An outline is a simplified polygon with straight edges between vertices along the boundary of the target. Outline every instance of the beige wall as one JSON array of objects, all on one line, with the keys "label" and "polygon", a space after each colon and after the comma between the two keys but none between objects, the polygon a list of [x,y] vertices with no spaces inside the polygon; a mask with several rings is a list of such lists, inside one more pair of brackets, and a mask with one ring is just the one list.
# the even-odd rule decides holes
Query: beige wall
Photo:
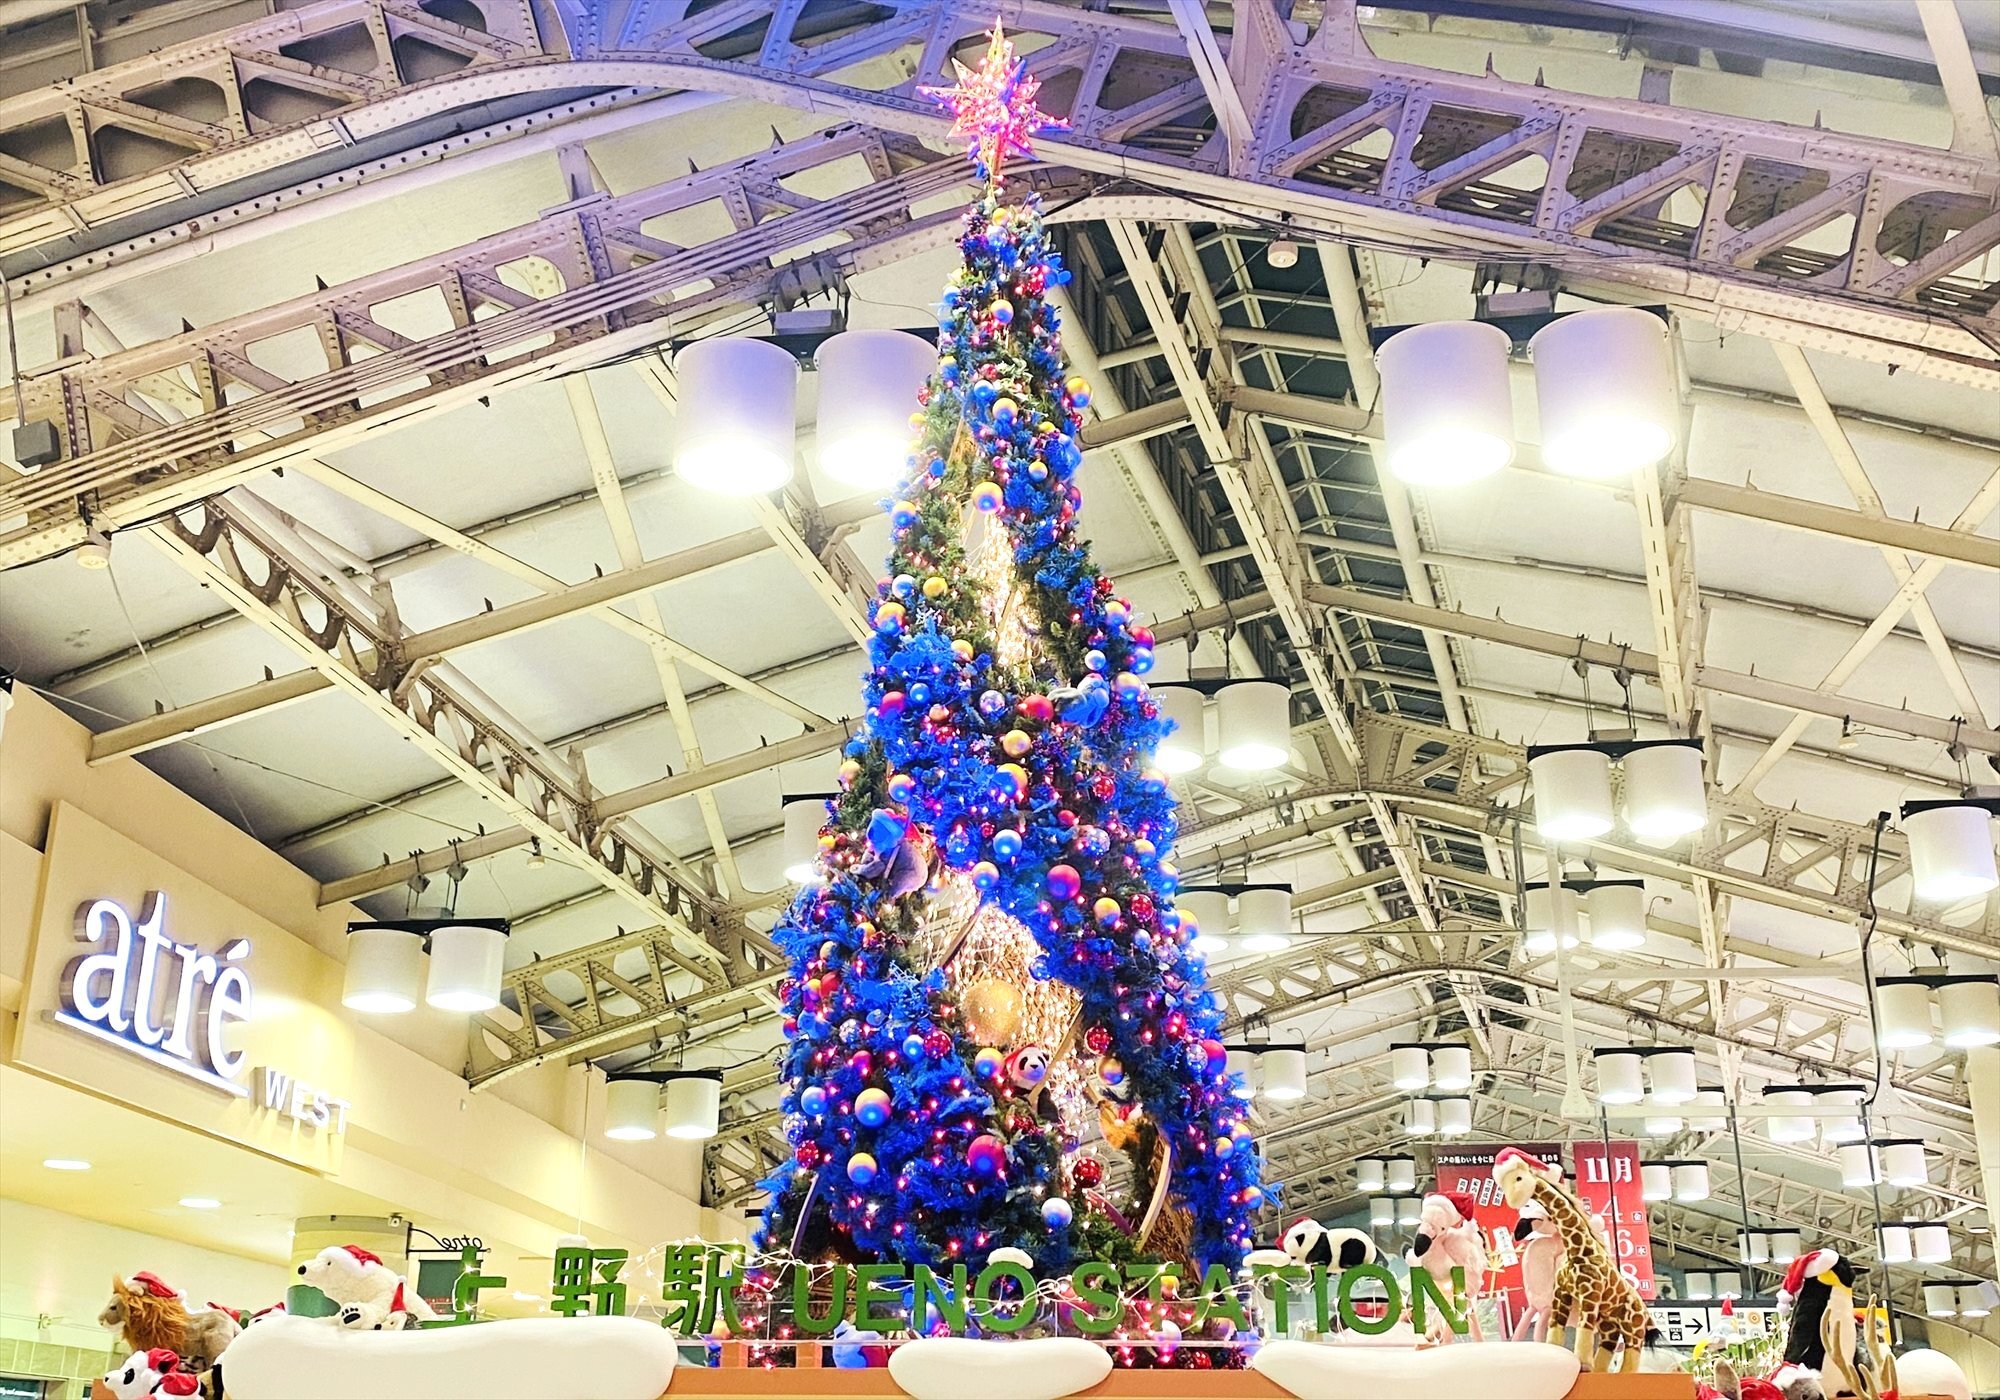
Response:
[{"label": "beige wall", "polygon": [[[473,1093],[459,1075],[467,1057],[465,1019],[424,1010],[401,1017],[360,1018],[336,1005],[331,1010],[352,1047],[348,1134],[334,1177],[308,1177],[341,1189],[325,1210],[353,1209],[357,1193],[447,1233],[475,1233],[522,1253],[546,1255],[556,1235],[579,1230],[595,1240],[641,1248],[686,1236],[741,1236],[741,1220],[719,1218],[698,1206],[699,1146],[667,1140],[630,1144],[579,1136],[585,1122],[601,1122],[602,1076],[560,1064],[517,1075],[493,1090]],[[325,963],[312,982],[337,988],[351,906],[317,908],[317,882],[132,760],[88,767],[89,732],[23,689],[0,737],[0,1011],[20,1011],[52,812],[66,801],[298,940],[297,956]],[[9,1241],[0,1250],[0,1276],[9,1288],[49,1265]],[[101,1255],[75,1267],[75,1282],[43,1283],[95,1294],[106,1274]],[[162,1071],[134,1060],[124,1098],[143,1105]],[[244,1269],[283,1261],[264,1247]],[[125,1252],[125,1268],[148,1267]]]},{"label": "beige wall", "polygon": [[[202,1290],[214,1296],[198,1299],[233,1306],[261,1306],[282,1296],[287,1282],[286,1262],[247,1259],[160,1236],[145,1235],[45,1207],[0,1197],[0,1324],[0,1337],[48,1342],[110,1352],[112,1335],[95,1320],[110,1295],[110,1278],[148,1269],[171,1281],[200,1279]],[[39,1335],[33,1324],[39,1314],[57,1319],[48,1333]]]}]

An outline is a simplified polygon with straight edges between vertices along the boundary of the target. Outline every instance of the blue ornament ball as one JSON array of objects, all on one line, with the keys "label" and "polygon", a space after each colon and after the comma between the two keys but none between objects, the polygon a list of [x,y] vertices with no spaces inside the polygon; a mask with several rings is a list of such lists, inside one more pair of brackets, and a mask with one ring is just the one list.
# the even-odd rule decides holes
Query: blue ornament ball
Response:
[{"label": "blue ornament ball", "polygon": [[799,1109],[805,1114],[816,1117],[823,1114],[827,1105],[827,1095],[825,1089],[818,1085],[809,1085],[802,1090],[799,1096]]},{"label": "blue ornament ball", "polygon": [[1059,1197],[1052,1197],[1043,1202],[1042,1213],[1045,1223],[1050,1229],[1059,1230],[1068,1228],[1073,1219],[1073,1211],[1066,1199]]},{"label": "blue ornament ball", "polygon": [[1024,844],[1021,834],[1017,831],[1010,829],[1004,829],[995,833],[992,839],[992,849],[995,856],[1003,860],[1011,861],[1019,856]]},{"label": "blue ornament ball", "polygon": [[993,718],[1005,712],[1009,706],[1006,697],[1001,691],[989,689],[981,694],[978,703],[979,710],[984,717]]},{"label": "blue ornament ball", "polygon": [[902,1044],[902,1051],[906,1059],[913,1061],[921,1059],[924,1053],[924,1042],[922,1036],[913,1033],[906,1037]]}]

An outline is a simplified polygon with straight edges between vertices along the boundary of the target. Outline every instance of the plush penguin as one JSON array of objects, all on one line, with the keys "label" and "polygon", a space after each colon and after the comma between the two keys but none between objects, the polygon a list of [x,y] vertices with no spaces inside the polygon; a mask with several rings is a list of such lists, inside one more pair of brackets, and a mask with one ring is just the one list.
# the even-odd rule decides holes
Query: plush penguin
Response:
[{"label": "plush penguin", "polygon": [[1292,1262],[1309,1266],[1318,1265],[1337,1270],[1351,1268],[1374,1262],[1377,1252],[1372,1240],[1365,1232],[1343,1227],[1330,1230],[1311,1218],[1301,1218],[1288,1229],[1281,1241],[1282,1250]]}]

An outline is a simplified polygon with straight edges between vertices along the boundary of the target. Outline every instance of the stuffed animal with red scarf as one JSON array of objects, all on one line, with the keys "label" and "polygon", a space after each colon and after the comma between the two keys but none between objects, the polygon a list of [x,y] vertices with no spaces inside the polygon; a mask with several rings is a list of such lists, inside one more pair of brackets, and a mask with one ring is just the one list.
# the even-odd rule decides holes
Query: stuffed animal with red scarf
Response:
[{"label": "stuffed animal with red scarf", "polygon": [[393,1270],[383,1263],[379,1256],[359,1245],[330,1246],[297,1268],[299,1279],[314,1287],[336,1305],[334,1324],[348,1330],[397,1330],[437,1317],[433,1309]]}]

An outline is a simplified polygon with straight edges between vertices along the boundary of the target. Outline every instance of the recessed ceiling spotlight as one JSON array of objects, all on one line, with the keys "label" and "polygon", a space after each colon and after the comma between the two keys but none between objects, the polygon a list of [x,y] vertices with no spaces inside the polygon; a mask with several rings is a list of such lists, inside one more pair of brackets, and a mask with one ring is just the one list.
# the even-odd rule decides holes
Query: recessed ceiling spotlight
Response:
[{"label": "recessed ceiling spotlight", "polygon": [[44,1160],[42,1165],[47,1169],[58,1171],[78,1172],[91,1170],[91,1163],[87,1160],[71,1158],[52,1157]]}]

